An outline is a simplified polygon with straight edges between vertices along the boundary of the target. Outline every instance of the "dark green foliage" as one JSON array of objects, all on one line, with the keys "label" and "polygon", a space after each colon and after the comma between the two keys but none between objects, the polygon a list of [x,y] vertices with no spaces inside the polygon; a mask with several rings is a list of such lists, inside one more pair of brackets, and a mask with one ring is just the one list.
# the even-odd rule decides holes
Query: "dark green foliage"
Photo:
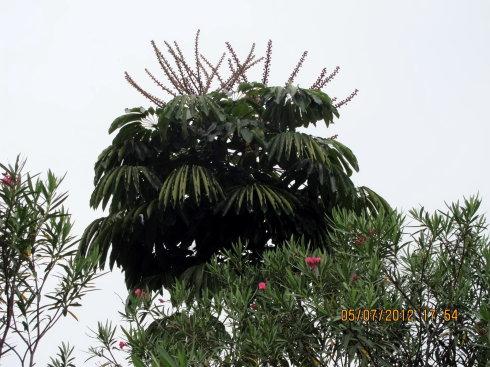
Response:
[{"label": "dark green foliage", "polygon": [[102,254],[101,265],[108,259],[110,266],[119,265],[125,272],[127,286],[147,285],[154,289],[168,283],[186,271],[189,276],[199,272],[199,266],[219,250],[229,247],[240,238],[246,240],[255,260],[270,243],[279,244],[293,235],[303,236],[314,248],[328,244],[328,220],[334,207],[374,212],[388,204],[367,187],[355,187],[349,176],[358,169],[358,163],[351,150],[336,140],[316,137],[297,130],[322,121],[328,127],[339,114],[329,96],[318,90],[299,88],[289,84],[284,87],[270,87],[257,83],[241,83],[235,93],[214,92],[203,95],[178,95],[159,109],[134,108],[114,121],[108,132],[117,132],[111,145],[101,153],[95,166],[95,188],[90,201],[92,207],[110,208],[108,216],[95,220],[86,230],[81,240],[81,254],[97,251]]}]

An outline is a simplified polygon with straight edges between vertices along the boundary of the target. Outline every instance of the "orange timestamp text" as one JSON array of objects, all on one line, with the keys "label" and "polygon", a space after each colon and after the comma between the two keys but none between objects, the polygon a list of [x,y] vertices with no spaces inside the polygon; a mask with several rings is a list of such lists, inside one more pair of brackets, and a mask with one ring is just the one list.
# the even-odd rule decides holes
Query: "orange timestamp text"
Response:
[{"label": "orange timestamp text", "polygon": [[419,320],[426,321],[436,321],[437,319],[441,319],[446,322],[458,320],[459,314],[458,309],[454,309],[448,308],[439,310],[434,308],[421,307],[423,308],[393,309],[370,309],[366,308],[346,309],[341,309],[341,321],[350,322],[372,322],[376,321],[381,322],[410,322]]}]

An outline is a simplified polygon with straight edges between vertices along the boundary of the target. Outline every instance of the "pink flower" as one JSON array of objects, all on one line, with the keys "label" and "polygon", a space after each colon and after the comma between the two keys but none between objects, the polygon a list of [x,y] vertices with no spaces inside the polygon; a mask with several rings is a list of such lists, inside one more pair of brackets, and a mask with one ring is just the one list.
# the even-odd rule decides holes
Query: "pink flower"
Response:
[{"label": "pink flower", "polygon": [[138,298],[142,297],[144,294],[143,290],[139,288],[136,288],[134,291],[134,295]]},{"label": "pink flower", "polygon": [[256,310],[257,308],[257,304],[253,303],[250,305],[250,307],[251,309]]},{"label": "pink flower", "polygon": [[3,176],[1,180],[0,178],[0,182],[4,185],[8,186],[12,186],[15,182],[14,178],[8,174],[4,173],[3,172]]},{"label": "pink flower", "polygon": [[266,282],[259,282],[258,287],[259,290],[264,290],[268,287],[267,286]]},{"label": "pink flower", "polygon": [[314,268],[316,268],[321,261],[321,257],[306,257],[305,260],[308,266],[313,269]]},{"label": "pink flower", "polygon": [[125,341],[120,341],[119,344],[119,348],[122,349],[128,345]]}]

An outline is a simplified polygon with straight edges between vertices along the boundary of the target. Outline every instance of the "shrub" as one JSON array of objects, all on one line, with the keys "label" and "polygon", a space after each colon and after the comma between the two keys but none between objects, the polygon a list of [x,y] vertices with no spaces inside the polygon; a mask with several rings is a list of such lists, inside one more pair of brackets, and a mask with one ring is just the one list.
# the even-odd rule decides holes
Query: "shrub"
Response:
[{"label": "shrub", "polygon": [[[17,160],[14,166],[0,165],[4,171],[0,186],[0,361],[4,361],[7,356],[15,354],[21,366],[34,366],[36,353],[39,349],[43,338],[49,330],[65,316],[77,317],[73,311],[85,294],[93,289],[92,281],[99,275],[95,273],[98,257],[76,258],[77,242],[71,234],[72,224],[69,213],[62,206],[68,194],[58,192],[62,179],[56,178],[50,170],[44,179],[23,172],[24,164]],[[63,344],[62,349],[68,352],[70,348]]]},{"label": "shrub", "polygon": [[[161,296],[142,289],[132,293],[128,299],[124,315],[130,326],[124,329],[124,349],[135,366],[350,366],[483,366],[490,358],[490,310],[489,306],[490,250],[484,217],[478,213],[480,199],[472,198],[449,206],[447,211],[430,214],[424,209],[410,211],[415,230],[408,231],[403,216],[392,212],[382,212],[377,215],[360,215],[344,210],[335,210],[333,214],[332,252],[310,248],[300,239],[291,239],[283,246],[266,251],[259,267],[249,261],[250,254],[241,243],[224,253],[225,261],[218,261],[217,255],[206,267],[209,285],[195,300],[192,290],[193,284],[179,281],[170,289],[171,303],[161,302]],[[109,348],[117,345],[116,328],[100,325],[100,330],[111,336],[105,343]],[[103,346],[97,353],[104,353]]]}]

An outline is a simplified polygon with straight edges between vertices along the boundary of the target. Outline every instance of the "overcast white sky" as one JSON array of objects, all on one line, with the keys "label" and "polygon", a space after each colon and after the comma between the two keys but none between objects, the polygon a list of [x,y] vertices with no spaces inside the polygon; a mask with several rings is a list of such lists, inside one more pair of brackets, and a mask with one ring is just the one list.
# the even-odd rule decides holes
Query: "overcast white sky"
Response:
[{"label": "overcast white sky", "polygon": [[[361,169],[354,182],[372,187],[398,209],[406,210],[421,204],[431,209],[442,208],[444,204],[478,192],[484,198],[483,209],[488,213],[490,196],[488,160],[490,156],[488,100],[490,93],[490,2],[486,0],[460,1],[448,0],[292,1],[288,0],[206,1],[61,1],[0,1],[0,162],[13,161],[18,153],[28,158],[28,169],[41,173],[50,168],[60,175],[67,172],[64,188],[71,193],[67,204],[77,223],[77,235],[97,214],[88,205],[93,179],[93,165],[99,152],[112,141],[107,133],[108,125],[128,107],[149,106],[148,102],[125,83],[123,70],[129,71],[146,86],[152,86],[143,73],[145,66],[156,72],[158,68],[148,41],[178,40],[190,55],[196,29],[201,28],[201,47],[213,60],[218,58],[226,41],[230,41],[242,56],[252,42],[257,42],[257,51],[262,53],[269,38],[274,40],[271,81],[280,84],[284,82],[304,49],[309,50],[308,58],[297,80],[300,85],[310,86],[324,65],[331,70],[338,64],[342,71],[326,91],[332,96],[344,97],[357,87],[360,92],[353,102],[341,109],[341,117],[333,128],[314,130],[321,137],[339,133],[339,140],[352,148],[359,160]],[[85,333],[99,320],[116,319],[119,301],[115,293],[126,296],[122,276],[116,271],[99,282],[100,291],[86,297],[79,324],[69,319],[52,333],[39,354],[39,365],[43,366],[62,339],[74,343],[80,356],[90,343]]]}]

